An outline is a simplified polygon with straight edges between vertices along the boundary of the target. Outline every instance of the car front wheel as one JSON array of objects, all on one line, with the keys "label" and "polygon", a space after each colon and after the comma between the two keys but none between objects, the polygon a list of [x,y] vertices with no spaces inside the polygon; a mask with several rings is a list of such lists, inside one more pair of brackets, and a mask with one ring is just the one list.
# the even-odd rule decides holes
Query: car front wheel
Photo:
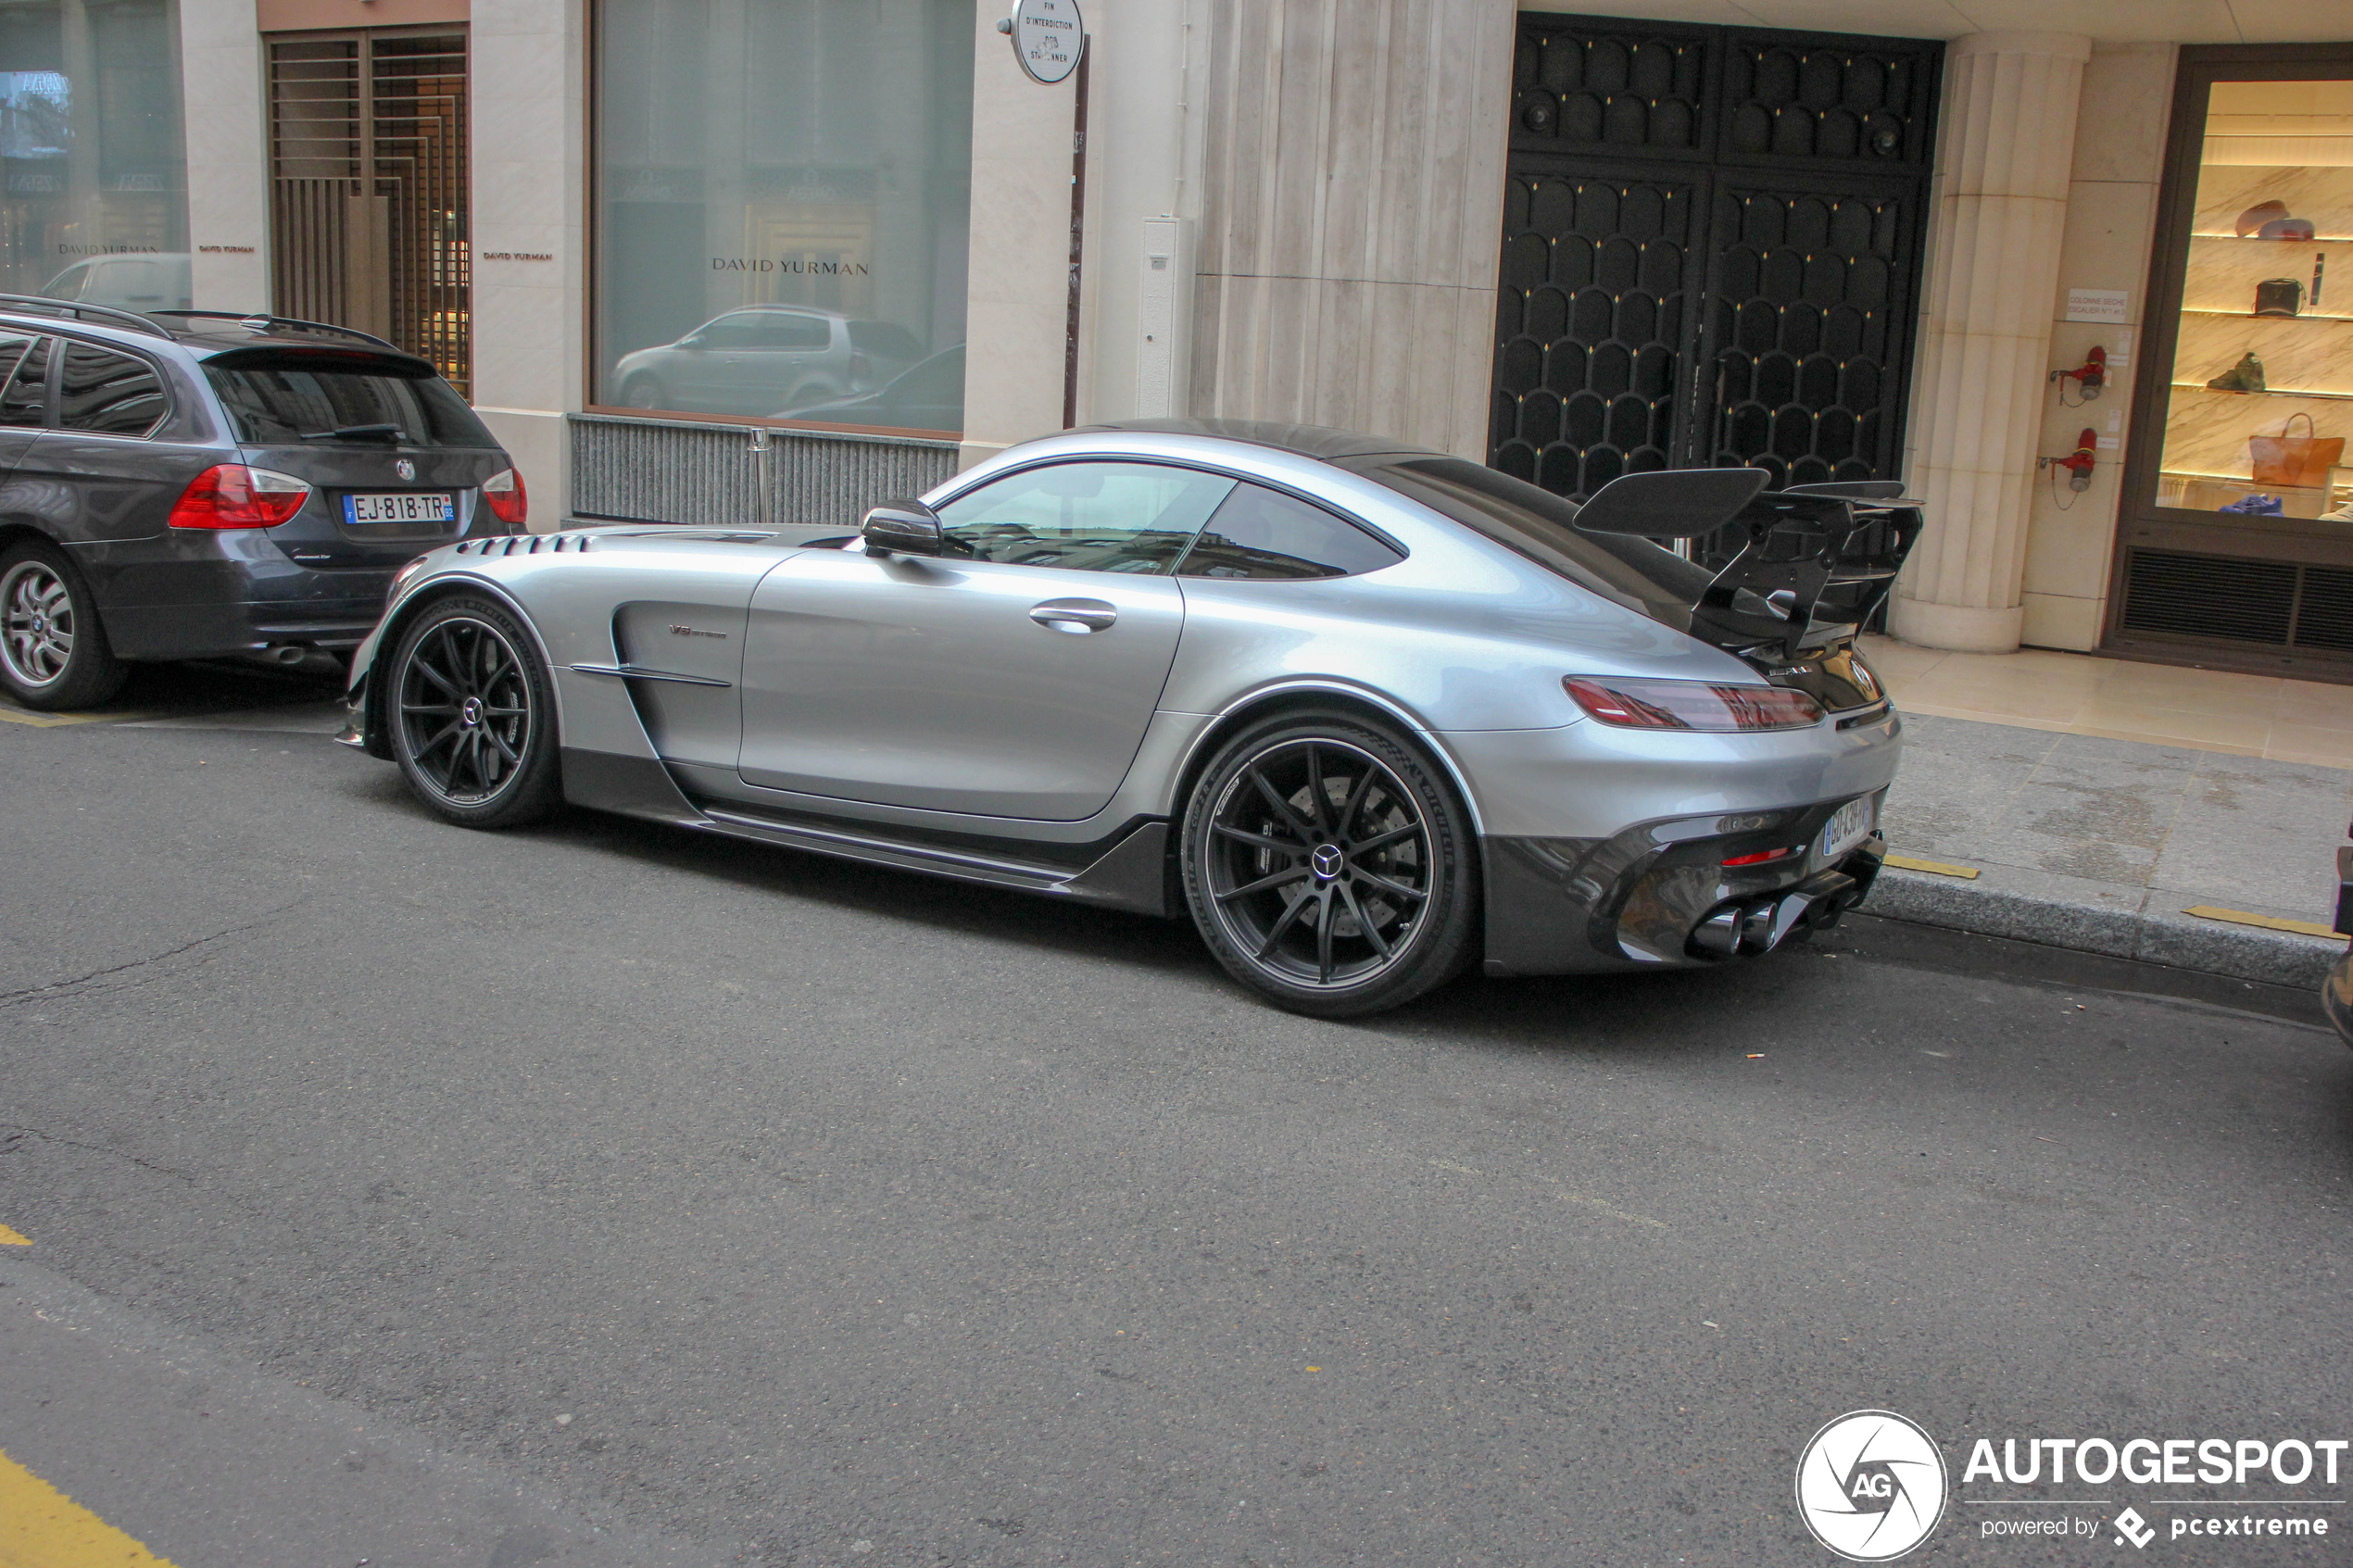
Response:
[{"label": "car front wheel", "polygon": [[400,637],[385,686],[395,758],[412,794],[435,813],[459,825],[488,829],[516,827],[547,816],[559,800],[558,740],[551,682],[530,634],[510,611],[487,599],[460,596],[427,608]]},{"label": "car front wheel", "polygon": [[1183,831],[1183,881],[1190,910],[1211,950],[1230,974],[1288,1010],[1322,1017],[1357,1017],[1402,1005],[1455,976],[1472,958],[1478,931],[1478,867],[1468,815],[1421,747],[1386,727],[1340,713],[1292,712],[1252,725],[1222,747],[1190,793]]},{"label": "car front wheel", "polygon": [[128,675],[127,666],[115,657],[95,615],[87,586],[69,561],[52,547],[27,541],[0,551],[0,690],[24,707],[46,710],[72,709],[104,702],[120,690]]}]

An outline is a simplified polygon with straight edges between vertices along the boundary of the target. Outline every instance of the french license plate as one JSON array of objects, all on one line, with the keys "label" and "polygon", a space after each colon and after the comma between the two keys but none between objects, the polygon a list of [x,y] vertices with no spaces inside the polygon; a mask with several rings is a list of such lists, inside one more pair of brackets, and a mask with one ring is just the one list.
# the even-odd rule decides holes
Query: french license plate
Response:
[{"label": "french license plate", "polygon": [[355,525],[413,522],[447,523],[454,518],[454,498],[449,493],[364,493],[346,495],[344,498],[346,521]]},{"label": "french license plate", "polygon": [[1824,826],[1820,839],[1820,857],[1825,861],[1834,860],[1849,852],[1869,836],[1874,825],[1873,818],[1876,797],[1866,797],[1850,802],[1839,809]]}]

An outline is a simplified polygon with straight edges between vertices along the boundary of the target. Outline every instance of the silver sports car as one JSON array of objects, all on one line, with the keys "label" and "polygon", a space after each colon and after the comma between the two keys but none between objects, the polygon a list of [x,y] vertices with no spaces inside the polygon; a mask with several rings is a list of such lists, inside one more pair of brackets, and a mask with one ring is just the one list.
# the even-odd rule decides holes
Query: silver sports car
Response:
[{"label": "silver sports car", "polygon": [[[1768,490],[1752,468],[1629,474],[1579,506],[1470,461],[1351,433],[1234,421],[1145,421],[1074,431],[1013,447],[913,500],[875,508],[862,528],[610,526],[447,546],[407,568],[352,668],[349,743],[396,764],[420,800],[453,823],[504,828],[570,802],[758,842],[1163,916],[1189,912],[1224,968],[1281,1006],[1327,1017],[1396,1007],[1478,962],[1492,976],[1701,966],[1769,950],[1860,901],[1882,860],[1876,812],[1897,763],[1899,719],[1850,643],[1887,592],[1921,521],[1892,483]],[[1713,571],[1658,540],[1706,540],[1723,565]]]}]

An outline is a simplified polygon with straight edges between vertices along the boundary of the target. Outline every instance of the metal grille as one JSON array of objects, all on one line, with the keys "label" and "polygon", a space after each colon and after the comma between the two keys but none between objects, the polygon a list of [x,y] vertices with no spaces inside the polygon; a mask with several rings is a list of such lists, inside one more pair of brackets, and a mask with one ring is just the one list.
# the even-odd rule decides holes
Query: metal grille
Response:
[{"label": "metal grille", "polygon": [[1541,29],[1523,31],[1516,62],[1516,119],[1519,132],[1548,145],[1695,149],[1701,145],[1705,56],[1702,42],[1692,34],[1611,33],[1595,36]]},{"label": "metal grille", "polygon": [[783,521],[856,528],[866,508],[893,496],[920,495],[956,472],[956,445],[767,431],[768,449],[762,453],[747,428],[585,415],[572,418],[573,509],[580,516],[704,525],[747,526]]},{"label": "metal grille", "polygon": [[1921,211],[1928,189],[1938,44],[1523,16],[1520,24],[1502,262],[1490,463],[1562,494],[1581,496],[1623,471],[1684,466],[1763,466],[1777,483],[1898,476]]},{"label": "metal grille", "polygon": [[1769,470],[1774,485],[1871,478],[1894,471],[1898,458],[1888,444],[1899,381],[1890,351],[1905,346],[1905,322],[1894,319],[1895,273],[1906,237],[1898,203],[1722,187],[1717,193],[1715,264],[1710,280],[1708,340],[1715,352],[1715,433],[1705,459],[1717,466],[1760,466]]},{"label": "metal grille", "polygon": [[1742,34],[1726,52],[1725,144],[1732,153],[1806,160],[1924,161],[1929,154],[1928,84],[1932,79],[1934,58],[1906,41],[1880,48],[1856,39],[1813,41]]},{"label": "metal grille", "polygon": [[437,31],[428,34],[384,32],[275,38],[270,41],[273,202],[273,281],[279,311],[372,332],[433,362],[462,394],[470,391],[470,281],[466,36]]},{"label": "metal grille", "polygon": [[1677,345],[1681,341],[1693,206],[1690,187],[1654,182],[1626,183],[1537,175],[1513,178],[1507,189],[1492,466],[1561,494],[1589,493],[1624,472],[1665,469],[1672,462]]},{"label": "metal grille", "polygon": [[[2299,603],[2317,586],[2316,646],[2344,647],[2347,619],[2347,573],[2297,567],[2294,564],[2169,551],[2137,549],[2131,552],[2120,623],[2125,631],[2170,636],[2218,639],[2285,648],[2294,639]],[[2298,579],[2338,579],[2307,583]]]}]

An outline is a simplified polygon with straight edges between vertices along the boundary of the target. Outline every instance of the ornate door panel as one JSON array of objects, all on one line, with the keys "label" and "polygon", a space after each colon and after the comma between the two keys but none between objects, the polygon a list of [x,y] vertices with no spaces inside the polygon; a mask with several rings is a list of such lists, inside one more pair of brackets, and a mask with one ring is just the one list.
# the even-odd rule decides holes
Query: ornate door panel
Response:
[{"label": "ornate door panel", "polygon": [[1564,495],[1586,495],[1620,472],[1683,466],[1765,466],[1779,483],[1898,475],[1940,44],[1630,23],[1596,18],[1522,17],[1502,261],[1491,463]]}]

